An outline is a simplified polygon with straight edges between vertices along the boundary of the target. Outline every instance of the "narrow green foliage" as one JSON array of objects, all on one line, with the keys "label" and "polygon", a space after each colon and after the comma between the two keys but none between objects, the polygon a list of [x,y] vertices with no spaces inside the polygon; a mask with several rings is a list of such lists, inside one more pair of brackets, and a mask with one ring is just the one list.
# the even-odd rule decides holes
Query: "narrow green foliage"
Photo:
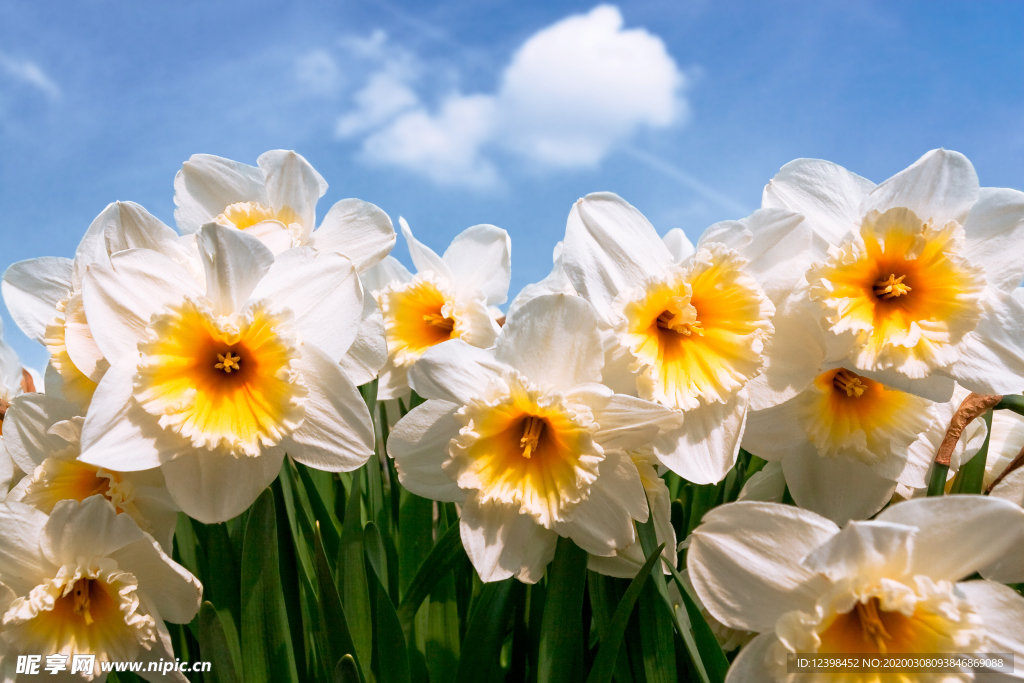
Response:
[{"label": "narrow green foliage", "polygon": [[544,611],[539,652],[538,683],[571,683],[583,678],[583,651],[585,635],[582,622],[582,608],[587,571],[587,553],[576,545],[571,539],[559,537],[554,559],[549,567],[547,600]]},{"label": "narrow green foliage", "polygon": [[315,520],[319,523],[320,531],[322,535],[325,551],[332,557],[337,557],[340,545],[340,535],[336,519],[330,510],[334,505],[329,506],[324,500],[321,491],[314,482],[310,470],[300,463],[296,463],[296,470],[303,485]]},{"label": "narrow green foliage", "polygon": [[399,618],[407,631],[421,604],[441,578],[448,574],[459,560],[466,557],[457,523],[452,525],[444,532],[421,565],[411,583],[398,611]]},{"label": "narrow green foliage", "polygon": [[356,652],[356,660],[363,668],[363,677],[369,679],[368,672],[372,656],[373,639],[371,606],[368,588],[363,548],[363,530],[361,515],[360,477],[354,475],[352,487],[345,516],[339,552],[338,569],[341,595]]},{"label": "narrow green foliage", "polygon": [[927,496],[941,496],[945,494],[945,487],[948,477],[949,465],[934,463],[931,476],[927,490]]},{"label": "narrow green foliage", "polygon": [[[376,658],[379,683],[410,683],[409,659],[405,637],[394,606],[385,589],[384,583],[386,576],[373,567],[372,579],[375,596],[375,630]],[[372,531],[366,535],[365,540],[368,547],[379,541],[379,535],[375,535],[375,530],[370,522],[366,528]]]},{"label": "narrow green foliage", "polygon": [[351,655],[345,655],[338,663],[333,675],[332,683],[361,683],[361,679],[359,674],[357,665],[354,659]]},{"label": "narrow green foliage", "polygon": [[[616,663],[619,659],[620,646],[623,641],[630,616],[653,567],[658,564],[660,555],[664,548],[662,543],[650,556],[632,581],[616,607],[601,636],[601,645],[586,683],[610,683],[616,671]],[[591,594],[593,603],[594,585],[603,583],[598,576],[598,581],[591,581]],[[599,610],[594,608],[594,613],[596,618]],[[592,572],[590,577],[596,576]]]},{"label": "narrow green foliage", "polygon": [[229,646],[221,618],[211,602],[204,600],[199,613],[199,640],[203,659],[211,663],[211,671],[207,673],[206,680],[212,683],[238,683],[242,680],[238,670],[240,654]]},{"label": "narrow green foliage", "polygon": [[1020,415],[1024,416],[1024,395],[1004,395],[994,408],[996,410],[1007,409]]},{"label": "narrow green foliage", "polygon": [[387,585],[386,583],[388,574],[386,553],[381,535],[377,526],[371,521],[366,524],[363,531],[364,552],[367,560],[379,578],[381,579],[383,588],[387,591]]},{"label": "narrow green foliage", "polygon": [[490,675],[495,668],[501,646],[505,636],[505,628],[511,607],[513,592],[518,582],[511,578],[503,581],[485,584],[475,603],[463,647],[463,654],[459,662],[454,683],[473,683],[493,680]]},{"label": "narrow green foliage", "polygon": [[353,659],[356,654],[355,646],[352,640],[347,620],[340,596],[331,573],[318,527],[315,537],[315,566],[320,599],[319,603],[322,622],[323,647],[329,665],[339,662],[345,655]]},{"label": "narrow green foliage", "polygon": [[242,601],[242,633],[241,646],[243,679],[248,683],[256,683],[298,680],[296,667],[278,561],[278,541],[274,495],[268,488],[259,497],[251,509],[245,531],[241,571]]},{"label": "narrow green foliage", "polygon": [[644,583],[639,600],[639,616],[641,649],[645,674],[648,683],[673,683],[675,677],[676,667],[673,637],[675,616],[673,606],[662,598],[658,591],[657,582],[663,582],[660,576],[654,576]]},{"label": "narrow green foliage", "polygon": [[664,564],[668,567],[680,593],[693,632],[695,645],[699,651],[709,679],[713,683],[722,683],[725,679],[729,663],[718,641],[707,622],[697,604],[697,599],[691,588],[683,579],[678,570],[665,560]]},{"label": "narrow green foliage", "polygon": [[417,571],[430,552],[433,545],[433,502],[427,499],[406,492],[399,512],[400,528],[399,564],[400,588],[403,595],[407,593]]},{"label": "narrow green foliage", "polygon": [[707,485],[693,485],[692,490],[693,496],[687,521],[687,531],[686,535],[689,535],[699,524],[705,513],[717,504],[718,494],[718,486],[714,484]]}]

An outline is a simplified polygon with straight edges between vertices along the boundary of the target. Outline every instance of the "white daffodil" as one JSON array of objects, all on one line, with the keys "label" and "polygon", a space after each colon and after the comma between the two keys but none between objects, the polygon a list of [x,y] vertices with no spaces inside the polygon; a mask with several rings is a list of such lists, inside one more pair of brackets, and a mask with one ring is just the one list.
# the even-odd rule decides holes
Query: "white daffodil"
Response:
[{"label": "white daffodil", "polygon": [[787,164],[764,189],[763,206],[800,211],[814,230],[817,262],[807,271],[808,297],[828,335],[828,360],[851,363],[850,369],[892,387],[914,391],[933,400],[948,401],[954,380],[972,391],[987,394],[1017,393],[1024,389],[1024,298],[1012,294],[1024,277],[1024,193],[1012,189],[980,188],[974,168],[962,154],[939,149],[929,152],[911,166],[878,186],[834,164],[820,160],[800,159]]},{"label": "white daffodil", "polygon": [[428,400],[397,423],[387,444],[403,485],[418,495],[462,504],[461,535],[469,556],[484,582],[515,576],[525,582],[537,582],[552,558],[558,535],[567,536],[592,555],[610,556],[636,542],[633,520],[646,521],[648,512],[641,475],[628,454],[649,444],[661,430],[678,426],[679,414],[653,403],[615,393],[600,384],[604,353],[593,309],[580,297],[549,295],[532,299],[507,320],[492,350],[478,349],[457,338],[426,351],[410,372],[411,387]]},{"label": "white daffodil", "polygon": [[575,295],[576,293],[564,270],[562,262],[563,242],[559,241],[553,251],[553,266],[551,272],[542,280],[525,286],[509,305],[507,315],[511,315],[529,300],[547,294],[560,294]]},{"label": "white daffodil", "polygon": [[[706,231],[694,250],[679,232],[666,245],[641,213],[613,193],[597,193],[576,202],[569,216],[562,262],[573,288],[595,306],[606,334],[607,361],[603,381],[614,390],[652,400],[685,414],[681,429],[653,444],[661,463],[692,482],[704,484],[720,481],[735,463],[748,408],[764,408],[790,397],[784,391],[793,380],[788,373],[788,359],[801,353],[801,340],[770,345],[774,315],[800,280],[809,260],[810,233],[799,215],[779,210],[760,210],[744,220],[717,224]],[[751,381],[763,374],[772,379],[751,386]]]},{"label": "white daffodil", "polygon": [[[676,547],[676,534],[671,522],[671,497],[667,486],[657,472],[658,460],[649,446],[626,452],[639,472],[653,519],[657,543],[664,543],[665,547],[662,554],[675,567],[678,562]],[[638,538],[634,543],[625,548],[616,550],[612,556],[591,555],[588,561],[588,568],[601,574],[623,578],[633,578],[647,561]],[[668,567],[661,566],[664,572],[669,573]]]},{"label": "white daffodil", "polygon": [[338,363],[354,340],[363,308],[362,290],[351,260],[306,248],[287,250],[276,259],[260,241],[242,231],[211,224],[200,230],[196,241],[206,275],[198,281],[190,271],[155,251],[135,249],[112,255],[109,265],[91,265],[83,281],[84,302],[98,346],[111,365],[98,386],[82,430],[82,461],[111,471],[128,472],[160,468],[173,499],[187,515],[206,523],[224,521],[244,511],[277,475],[286,452],[298,461],[323,470],[346,471],[361,466],[373,452],[374,433],[366,404]]},{"label": "white daffodil", "polygon": [[[52,680],[105,680],[106,674],[100,672],[100,662],[175,660],[175,656],[165,622],[189,623],[199,610],[202,589],[198,580],[169,557],[152,537],[141,531],[130,517],[118,514],[103,496],[93,496],[81,502],[68,500],[57,503],[49,517],[34,507],[18,503],[0,503],[0,592],[10,598],[0,622],[0,634],[11,659],[20,654],[63,654],[70,660],[76,654],[96,655],[95,670],[86,675],[64,673]],[[154,681],[187,681],[181,673],[151,674],[143,669],[139,675]]]},{"label": "white daffodil", "polygon": [[391,256],[363,277],[364,284],[380,304],[386,326],[388,359],[379,376],[378,399],[400,398],[410,392],[407,377],[409,369],[427,349],[446,340],[459,338],[473,347],[486,348],[494,343],[500,328],[488,308],[506,302],[511,273],[511,243],[506,231],[491,225],[473,226],[456,236],[442,257],[415,239],[406,221],[400,218],[400,225],[417,271],[415,276]]},{"label": "white daffodil", "polygon": [[[807,388],[781,405],[750,413],[743,439],[743,449],[770,461],[779,462],[791,494],[797,505],[822,515],[841,525],[853,519],[867,519],[879,511],[892,497],[899,484],[909,489],[926,489],[932,463],[954,413],[969,392],[958,388],[950,402],[935,403],[919,396],[892,388],[850,369],[821,362]],[[969,427],[954,452],[953,472],[980,450],[986,432],[983,421],[977,420]],[[807,356],[808,363],[819,362],[824,355],[824,349]]]},{"label": "white daffodil", "polygon": [[1006,471],[1024,452],[1024,417],[1007,410],[1000,410],[993,413],[991,435],[984,479],[984,486],[987,491],[991,488],[991,495],[1009,500],[1024,507],[1024,468],[1017,463],[1013,470]]},{"label": "white daffodil", "polygon": [[81,452],[80,438],[84,419],[73,405],[63,400],[38,393],[21,395],[13,400],[4,421],[6,447],[16,465],[29,474],[12,489],[6,500],[25,503],[49,514],[59,501],[70,499],[81,501],[93,495],[103,496],[113,504],[117,512],[129,515],[143,531],[150,533],[159,541],[166,552],[170,552],[177,518],[177,509],[167,492],[161,472],[157,469],[135,472],[115,472],[77,460]]},{"label": "white daffodil", "polygon": [[[358,273],[362,274],[382,260],[394,247],[396,236],[390,218],[377,206],[358,199],[344,199],[334,204],[315,231],[317,201],[327,190],[327,183],[305,158],[293,151],[273,150],[260,155],[256,167],[212,155],[193,155],[175,176],[175,220],[183,234],[193,234],[209,222],[241,230],[259,239],[276,255],[290,248],[309,246],[321,252],[338,253],[350,259]],[[347,374],[359,385],[372,381],[387,360],[387,350],[383,338],[383,318],[373,297],[365,297],[360,332],[341,361]]]},{"label": "white daffodil", "polygon": [[[872,521],[850,523],[842,529],[823,517],[795,507],[770,503],[738,502],[710,510],[693,534],[687,557],[689,574],[698,595],[713,617],[728,627],[760,633],[736,658],[726,679],[728,683],[795,683],[799,681],[881,681],[878,673],[805,674],[787,673],[787,653],[903,655],[1006,652],[1024,657],[1024,597],[993,580],[962,580],[991,564],[1002,561],[1014,546],[1024,544],[1024,510],[1005,501],[981,496],[948,496],[909,501],[890,506]],[[914,681],[997,680],[966,671],[960,674],[915,674]],[[1024,577],[1024,565],[1017,566],[1017,580]]]},{"label": "white daffodil", "polygon": [[131,202],[116,202],[107,206],[92,223],[76,249],[74,260],[55,257],[43,257],[15,263],[4,273],[2,287],[4,299],[12,317],[26,335],[45,345],[51,356],[45,379],[49,394],[60,395],[85,410],[97,385],[109,365],[96,343],[85,314],[82,298],[82,279],[91,264],[110,264],[110,255],[128,249],[152,249],[181,264],[192,262],[178,235],[140,206]]},{"label": "white daffodil", "polygon": [[[37,377],[28,369],[23,367],[15,351],[2,339],[3,325],[0,321],[0,421],[4,417],[15,397],[25,392],[35,391]],[[0,501],[6,496],[9,490],[24,474],[16,465],[7,449],[1,423],[0,425]]]}]

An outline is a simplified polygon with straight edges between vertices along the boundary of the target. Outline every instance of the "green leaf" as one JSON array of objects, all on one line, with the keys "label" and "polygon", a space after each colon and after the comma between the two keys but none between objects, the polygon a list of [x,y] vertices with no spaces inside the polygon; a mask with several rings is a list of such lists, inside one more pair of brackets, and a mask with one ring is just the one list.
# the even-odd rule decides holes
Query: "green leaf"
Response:
[{"label": "green leaf", "polygon": [[947,482],[949,466],[944,464],[933,463],[933,468],[927,491],[927,497],[940,496],[945,495],[945,486]]},{"label": "green leaf", "polygon": [[332,683],[361,683],[358,667],[354,659],[351,655],[345,655],[338,663],[333,675]]},{"label": "green leaf", "polygon": [[670,603],[665,601],[659,593],[656,582],[663,582],[660,575],[651,577],[643,586],[639,602],[640,643],[645,674],[648,683],[674,683],[676,672],[675,651],[673,637],[676,616]]},{"label": "green leaf", "polygon": [[711,683],[720,683],[724,681],[729,667],[729,663],[718,641],[703,615],[697,603],[697,598],[692,589],[682,578],[681,573],[666,560],[664,564],[668,567],[680,593],[693,631],[695,643],[702,657],[702,661],[706,668],[707,675]]},{"label": "green leaf", "polygon": [[549,567],[547,596],[543,619],[539,652],[538,683],[568,683],[582,679],[583,663],[584,633],[582,626],[582,611],[585,583],[587,575],[587,553],[576,545],[571,539],[559,537],[554,559]]},{"label": "green leaf", "polygon": [[266,489],[251,508],[245,531],[241,572],[242,598],[242,662],[243,680],[247,683],[265,683],[298,680],[278,562],[278,542],[274,496],[270,489]]},{"label": "green leaf", "polygon": [[385,590],[387,590],[386,580],[388,575],[387,566],[387,558],[386,553],[379,529],[375,523],[371,521],[365,525],[363,532],[364,552],[366,557],[378,577],[382,580]]},{"label": "green leaf", "polygon": [[357,655],[339,593],[333,579],[318,526],[315,533],[315,566],[320,598],[320,613],[323,620],[326,656],[328,663],[332,666],[347,655],[351,658]]},{"label": "green leaf", "polygon": [[314,519],[319,522],[319,526],[323,539],[325,550],[332,557],[337,557],[340,545],[340,535],[335,518],[331,511],[333,504],[329,507],[325,502],[318,487],[314,482],[308,469],[300,463],[296,463],[296,469],[304,487],[313,513]]},{"label": "green leaf", "polygon": [[1005,395],[994,408],[995,410],[1003,409],[1007,409],[1024,416],[1024,395]]},{"label": "green leaf", "polygon": [[962,464],[954,478],[951,487],[951,493],[970,494],[979,494],[983,491],[985,469],[992,427],[992,410],[985,412],[983,417],[987,430],[982,447],[967,463]]},{"label": "green leaf", "polygon": [[688,515],[687,536],[700,524],[704,514],[715,506],[718,496],[718,486],[713,484],[707,485],[692,485],[693,497],[690,510]]},{"label": "green leaf", "polygon": [[231,651],[220,616],[210,601],[204,601],[199,612],[199,639],[203,660],[211,662],[211,671],[207,673],[206,679],[212,683],[237,683],[241,681],[238,670],[237,654]]},{"label": "green leaf", "polygon": [[360,476],[354,476],[349,500],[345,515],[338,565],[341,587],[341,595],[356,652],[356,660],[363,668],[363,675],[366,680],[370,680],[369,671],[373,648],[372,616],[363,550],[363,529],[361,518]]},{"label": "green leaf", "polygon": [[651,555],[631,582],[625,593],[619,602],[601,638],[601,644],[592,668],[586,683],[610,683],[615,672],[620,648],[634,606],[652,569],[658,562],[661,553],[665,546],[661,544]]},{"label": "green leaf", "polygon": [[418,569],[429,554],[433,544],[432,521],[433,504],[431,500],[406,492],[400,508],[400,536],[399,559],[400,588],[403,596],[407,594]]},{"label": "green leaf", "polygon": [[[373,577],[376,599],[376,638],[377,666],[380,683],[409,683],[410,679],[409,661],[406,640],[394,606],[385,589],[384,583],[388,578],[373,565]],[[368,533],[364,539],[367,546],[367,555],[372,556],[373,552],[369,548],[374,543],[373,539],[376,535],[376,543],[380,542],[379,534],[372,534],[375,529],[372,522],[367,524]]]},{"label": "green leaf", "polygon": [[484,584],[481,592],[474,605],[462,649],[462,654],[453,683],[473,683],[492,680],[491,674],[496,668],[499,653],[505,637],[505,627],[508,620],[513,589],[521,585],[512,578],[501,581]]},{"label": "green leaf", "polygon": [[[303,628],[303,604],[301,597],[299,566],[296,554],[296,540],[292,533],[292,522],[288,517],[282,482],[279,477],[270,486],[275,502],[279,578],[284,597],[284,603],[290,631],[296,670],[307,674],[307,653],[311,648],[312,644]],[[305,575],[304,579],[308,582],[312,578]]]},{"label": "green leaf", "polygon": [[460,534],[459,525],[456,521],[441,536],[419,568],[411,583],[398,611],[399,617],[404,629],[408,631],[421,604],[441,578],[448,574],[452,569],[465,555]]},{"label": "green leaf", "polygon": [[232,550],[227,528],[224,523],[207,525],[207,541],[206,545],[208,581],[204,584],[204,598],[208,599],[220,611],[227,610],[236,625],[241,621],[241,609],[238,567]]},{"label": "green leaf", "polygon": [[460,641],[459,617],[454,576],[450,571],[440,579],[431,592],[429,602],[425,603],[428,608],[426,641],[425,642],[425,661],[431,680],[438,681],[454,680],[461,652]]}]

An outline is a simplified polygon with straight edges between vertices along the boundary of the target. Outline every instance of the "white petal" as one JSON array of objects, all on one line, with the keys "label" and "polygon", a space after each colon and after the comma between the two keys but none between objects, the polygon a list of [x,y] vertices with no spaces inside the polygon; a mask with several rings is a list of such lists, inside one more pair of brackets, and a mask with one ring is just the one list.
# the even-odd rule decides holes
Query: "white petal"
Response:
[{"label": "white petal", "polygon": [[836,534],[805,557],[800,564],[837,582],[848,577],[877,580],[884,578],[896,579],[908,576],[916,527],[875,520],[850,522]]},{"label": "white petal", "polygon": [[478,291],[483,293],[487,306],[506,303],[511,275],[511,241],[506,231],[493,225],[478,225],[469,228],[456,236],[442,257],[453,275],[458,287],[462,291]]},{"label": "white petal", "polygon": [[469,498],[463,507],[460,523],[461,537],[468,556],[483,582],[499,581],[514,576],[525,583],[536,583],[543,576],[544,568],[554,557],[557,534],[537,524],[527,515],[522,515],[513,509],[497,504],[478,505],[476,498]]},{"label": "white petal", "polygon": [[379,401],[401,399],[407,403],[411,392],[408,380],[406,366],[397,366],[388,360],[380,370],[378,377],[378,391],[377,396]]},{"label": "white petal", "polygon": [[214,312],[218,315],[227,315],[240,310],[250,295],[274,264],[274,254],[257,238],[236,229],[211,223],[204,226],[198,233],[197,240],[207,280],[207,297],[214,303]]},{"label": "white petal", "polygon": [[727,626],[758,632],[772,630],[779,616],[785,612],[796,609],[812,612],[819,593],[829,584],[826,580],[799,564],[800,560],[840,531],[835,524],[813,513],[792,506],[757,502],[738,502],[712,509],[694,531],[687,555],[687,568],[698,596],[713,616]]},{"label": "white petal", "polygon": [[67,352],[76,368],[93,382],[98,382],[109,365],[95,341],[85,313],[83,296],[79,293],[70,299],[65,309],[64,341]]},{"label": "white petal", "polygon": [[5,303],[14,321],[30,339],[43,343],[46,326],[57,316],[57,303],[68,297],[71,291],[71,278],[73,262],[67,258],[42,257],[13,264],[5,271],[1,287]]},{"label": "white petal", "polygon": [[213,220],[232,203],[253,201],[267,208],[270,204],[264,184],[264,175],[258,168],[212,155],[198,154],[192,156],[175,176],[174,185],[175,220],[182,233],[196,232],[203,225]]},{"label": "white petal", "polygon": [[[671,523],[671,503],[668,488],[660,478],[653,484],[655,491],[648,490],[648,496],[654,520],[657,543],[666,543],[661,555],[675,566],[678,562],[675,531]],[[626,548],[618,551],[612,556],[606,557],[591,555],[588,561],[588,569],[606,575],[622,578],[633,578],[646,561],[641,544],[638,540]],[[664,573],[669,573],[668,568],[663,568]]]},{"label": "white petal", "polygon": [[750,410],[759,411],[787,401],[806,389],[822,370],[826,349],[824,333],[808,306],[795,296],[772,317],[775,332],[765,343],[763,355],[765,361],[761,373],[746,384]]},{"label": "white petal", "polygon": [[741,649],[738,655],[729,668],[725,683],[776,683],[777,679],[770,671],[768,664],[769,658],[778,641],[773,632],[759,635]]},{"label": "white petal", "polygon": [[[1024,660],[1024,631],[1021,627],[1024,622],[1024,597],[1009,587],[990,581],[968,581],[957,584],[956,588],[966,596],[972,607],[976,609],[985,627],[988,636],[987,651],[994,652],[1012,653],[1015,658],[1015,671],[1020,672],[1019,662]],[[987,677],[977,679],[987,681]]]},{"label": "white petal", "polygon": [[20,595],[25,595],[45,578],[53,578],[55,568],[43,554],[39,544],[48,518],[46,514],[33,507],[17,502],[0,503],[0,574],[5,584]]},{"label": "white petal", "polygon": [[693,245],[681,228],[673,228],[666,233],[662,239],[663,242],[671,254],[674,263],[679,263],[693,254],[695,250]]},{"label": "white petal", "polygon": [[369,269],[361,275],[361,279],[367,292],[378,293],[394,282],[404,283],[410,281],[414,276],[396,259],[392,256],[386,256],[381,262]]},{"label": "white petal", "polygon": [[747,269],[755,278],[767,296],[778,305],[802,280],[811,263],[811,228],[802,215],[781,209],[760,209],[741,221],[753,233],[751,243],[739,252],[750,260]]},{"label": "white petal", "polygon": [[3,421],[3,442],[13,460],[23,472],[31,474],[44,460],[60,450],[67,448],[68,442],[60,436],[47,432],[55,423],[73,418],[79,413],[75,407],[61,399],[40,393],[18,395],[12,400]]},{"label": "white petal", "polygon": [[40,541],[42,551],[49,561],[58,566],[77,562],[80,557],[106,556],[136,541],[145,539],[145,535],[128,515],[119,515],[110,501],[101,495],[94,495],[80,502],[72,499],[59,501],[51,512]]},{"label": "white petal", "polygon": [[[294,240],[290,229],[278,220],[265,220],[244,229],[246,235],[258,239],[274,256],[294,247]],[[235,228],[228,228],[240,231]]]},{"label": "white petal", "polygon": [[1008,475],[993,488],[991,496],[1008,500],[1020,506],[1024,507],[1024,468],[1019,468]]},{"label": "white petal", "polygon": [[745,450],[766,460],[779,461],[794,450],[804,448],[809,442],[806,432],[801,425],[798,401],[788,401],[783,404],[762,410],[748,412],[746,425],[741,444]]},{"label": "white petal", "polygon": [[203,591],[202,584],[185,568],[172,560],[152,537],[148,534],[110,554],[118,563],[119,567],[133,573],[164,619],[176,623],[189,623],[199,610]]},{"label": "white petal", "polygon": [[739,500],[781,503],[785,495],[786,483],[781,462],[767,462],[762,469],[754,473],[745,483],[737,498]]},{"label": "white petal", "polygon": [[371,382],[378,374],[387,361],[388,356],[385,333],[385,325],[380,307],[376,301],[368,292],[364,291],[363,298],[363,309],[359,326],[354,340],[340,361],[344,373],[358,386]]},{"label": "white petal", "polygon": [[302,354],[298,366],[309,392],[305,401],[305,416],[301,425],[280,443],[293,458],[309,466],[326,471],[350,471],[363,465],[374,452],[374,435],[373,422],[368,409],[359,392],[337,363],[315,346],[307,343],[302,345]]},{"label": "white petal", "polygon": [[414,237],[408,224],[402,216],[399,220],[401,229],[409,250],[411,258],[418,272],[432,271],[440,277],[450,280],[454,279],[450,269],[445,261],[432,250]]},{"label": "white petal", "polygon": [[961,357],[945,371],[970,391],[987,394],[1002,394],[1021,393],[1024,388],[1024,292],[1015,291],[1012,296],[993,304],[994,309],[982,318],[977,327],[965,340]]},{"label": "white petal", "polygon": [[352,262],[345,257],[334,253],[318,253],[310,248],[296,248],[280,254],[267,274],[252,293],[251,300],[270,299],[274,306],[290,308],[295,316],[294,322],[302,342],[316,345],[334,359],[339,361],[351,345],[359,328],[363,309],[362,288]]},{"label": "white petal", "polygon": [[336,252],[348,257],[355,265],[356,269],[361,275],[378,264],[390,253],[396,242],[396,235],[391,221],[387,214],[376,206],[358,199],[345,199],[334,204],[324,218],[319,228],[313,233],[309,244],[320,251]]},{"label": "white petal", "polygon": [[687,480],[697,484],[707,484],[720,482],[735,464],[743,434],[747,413],[746,396],[740,391],[726,404],[703,404],[693,410],[684,412],[682,428],[663,434],[653,445],[660,462]]},{"label": "white petal", "polygon": [[406,414],[392,429],[389,435],[387,447],[388,453],[394,460],[401,484],[416,495],[445,502],[462,502],[466,495],[444,471],[442,467],[449,457],[449,442],[458,435],[462,425],[454,415],[461,406],[443,400],[430,400]]},{"label": "white petal", "polygon": [[647,520],[649,513],[643,486],[637,469],[627,455],[609,451],[599,466],[598,478],[594,481],[589,495],[573,512],[568,521],[554,524],[554,530],[560,535],[569,537],[578,545],[592,555],[609,556],[617,550],[626,548],[636,542],[633,519],[643,522]]},{"label": "white petal", "polygon": [[494,356],[497,361],[511,366],[535,383],[551,385],[558,391],[565,391],[585,382],[600,382],[604,353],[594,310],[585,300],[579,297],[557,294],[535,298],[520,308],[513,317],[507,320],[496,342]]},{"label": "white petal", "polygon": [[648,278],[662,276],[672,262],[672,255],[659,238],[654,228],[641,213],[616,195],[609,193],[595,193],[579,201],[572,207],[567,223],[565,242],[562,258],[565,271],[577,292],[595,305],[601,315],[606,315],[614,299],[624,290],[634,287]]},{"label": "white petal", "polygon": [[257,163],[265,178],[266,191],[271,205],[277,213],[286,207],[291,209],[298,217],[307,237],[315,225],[315,207],[318,200],[327,190],[327,183],[305,158],[293,151],[274,150],[263,153],[258,157]]},{"label": "white petal", "polygon": [[94,339],[108,361],[115,362],[130,354],[137,354],[137,344],[147,339],[146,328],[154,314],[162,311],[166,304],[180,302],[186,295],[201,296],[203,291],[185,268],[159,253],[143,249],[132,249],[111,256],[111,266],[96,265],[90,266],[83,281],[83,301]]},{"label": "white petal", "polygon": [[559,255],[550,274],[541,281],[525,286],[510,304],[506,317],[510,317],[526,303],[534,298],[547,294],[559,294],[576,295],[576,292],[566,274]]},{"label": "white petal", "polygon": [[891,208],[900,207],[910,208],[922,221],[933,220],[936,226],[941,226],[951,219],[964,224],[973,205],[979,198],[979,185],[977,175],[970,161],[958,152],[936,149],[925,154],[911,166],[880,184],[866,197],[860,208],[862,215],[872,210],[883,212]]},{"label": "white petal", "polygon": [[151,683],[189,683],[183,673],[171,671],[165,675],[156,671],[151,672],[147,670],[150,662],[161,662],[174,660],[175,656],[173,646],[167,626],[158,610],[147,594],[139,595],[141,611],[152,615],[156,623],[156,641],[149,650],[141,649],[138,657],[135,661],[143,663],[142,671],[138,673],[139,677]]},{"label": "white petal", "polygon": [[684,418],[683,412],[673,410],[654,402],[620,394],[615,394],[603,399],[595,396],[591,401],[587,401],[594,411],[594,418],[598,424],[598,430],[594,438],[605,449],[618,449],[627,450],[636,449],[651,443],[659,433],[680,429]]},{"label": "white petal", "polygon": [[[955,384],[950,378],[936,373],[920,379],[911,379],[902,373],[891,369],[874,371],[857,368],[857,373],[881,383],[890,388],[913,394],[937,403],[942,403],[948,401],[952,398]],[[838,367],[847,367],[849,361],[826,364],[821,371]]]},{"label": "white petal", "polygon": [[162,468],[169,492],[184,513],[196,520],[208,524],[223,522],[236,517],[253,504],[263,490],[271,484],[280,471],[285,453],[283,448],[266,449],[259,457],[235,457],[216,452],[191,450],[164,464]]},{"label": "white petal", "polygon": [[806,443],[803,447],[792,451],[782,459],[784,475],[793,499],[800,507],[811,510],[842,526],[851,520],[866,519],[878,512],[891,498],[896,486],[896,481],[878,475],[867,465],[842,457],[821,456],[811,443]]},{"label": "white petal", "polygon": [[1011,549],[1016,550],[1017,572],[1024,571],[1024,510],[1006,501],[987,496],[965,495],[949,495],[940,497],[916,499],[892,505],[878,515],[877,520],[918,527],[914,542],[911,573],[929,576],[936,580],[957,581],[990,564],[1012,555]]},{"label": "white petal", "polygon": [[159,466],[182,450],[189,448],[185,440],[172,432],[163,430],[155,417],[146,412],[133,398],[133,380],[138,361],[128,358],[116,364],[107,372],[94,393],[81,435],[82,452],[80,459],[84,462],[120,472],[148,470]]},{"label": "white petal", "polygon": [[13,460],[8,452],[5,440],[0,440],[0,500],[8,499],[10,491],[15,475],[16,471],[21,471],[15,465]]},{"label": "white petal", "polygon": [[984,268],[986,284],[1006,292],[1012,291],[1019,286],[1024,278],[1024,261],[1016,256],[1024,251],[1024,192],[1005,188],[980,188],[977,204],[972,207],[964,226],[966,235],[965,254],[971,263]]},{"label": "white petal", "polygon": [[472,398],[480,395],[481,391],[491,379],[502,374],[508,368],[496,360],[492,351],[471,346],[460,339],[453,339],[429,348],[412,367],[409,373],[409,384],[421,397],[432,399],[442,399],[462,405],[468,403]]},{"label": "white petal", "polygon": [[834,163],[815,159],[798,159],[784,165],[763,191],[762,206],[792,210],[803,215],[823,244],[839,245],[848,233],[859,227],[861,217],[859,205],[874,187],[874,183],[853,173]]}]

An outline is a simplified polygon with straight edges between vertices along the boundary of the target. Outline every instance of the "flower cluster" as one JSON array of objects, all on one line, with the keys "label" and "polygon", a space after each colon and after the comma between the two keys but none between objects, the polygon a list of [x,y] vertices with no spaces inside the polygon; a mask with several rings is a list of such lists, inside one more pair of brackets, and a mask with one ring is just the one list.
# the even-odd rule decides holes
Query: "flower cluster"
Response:
[{"label": "flower cluster", "polygon": [[[166,620],[177,625],[194,621],[203,596],[203,584],[181,563],[182,519],[212,529],[254,515],[256,498],[290,472],[322,472],[352,502],[342,524],[379,540],[379,499],[360,509],[360,483],[385,479],[396,508],[423,499],[418,511],[454,525],[474,572],[485,585],[510,579],[550,582],[566,547],[578,548],[591,575],[652,581],[674,609],[670,621],[682,639],[721,651],[742,647],[727,675],[728,682],[805,680],[786,668],[790,653],[1014,653],[1024,661],[1024,596],[1006,584],[1024,582],[1024,192],[982,187],[965,157],[938,149],[878,186],[834,164],[807,158],[788,163],[765,187],[762,207],[748,217],[710,225],[693,245],[678,228],[662,236],[640,212],[614,193],[593,193],[573,203],[550,276],[525,287],[504,312],[511,276],[511,237],[492,224],[472,226],[456,237],[441,256],[400,225],[415,273],[389,255],[397,238],[389,216],[372,204],[349,198],[333,205],[318,226],[315,207],[328,185],[304,158],[287,150],[260,155],[256,166],[197,154],[183,164],[173,183],[176,231],[133,202],[110,203],[87,229],[72,260],[47,256],[11,265],[1,285],[10,316],[51,355],[42,378],[24,369],[6,346],[0,347],[0,670],[13,681],[13,663],[24,654],[96,655],[85,680],[103,680],[102,662],[175,660]],[[339,519],[288,488],[274,493],[298,534],[303,503],[317,517],[314,549],[337,542]],[[307,587],[326,606],[331,589],[310,587],[321,569],[305,546],[296,555]],[[899,680],[988,680],[980,670]],[[351,645],[363,674],[387,664]],[[813,680],[889,680],[860,674],[814,674]],[[689,651],[695,671],[710,671],[713,655]],[[385,545],[366,553],[374,568],[396,553]],[[399,605],[385,568],[377,592]],[[602,648],[615,621],[595,622]],[[355,578],[337,579],[347,601]]]}]

